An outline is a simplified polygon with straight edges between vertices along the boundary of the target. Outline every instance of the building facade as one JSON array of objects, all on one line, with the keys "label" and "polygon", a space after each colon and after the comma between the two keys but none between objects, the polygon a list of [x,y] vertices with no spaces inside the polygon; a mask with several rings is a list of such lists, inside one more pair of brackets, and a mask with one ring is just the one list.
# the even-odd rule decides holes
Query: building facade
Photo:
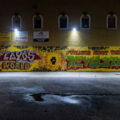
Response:
[{"label": "building facade", "polygon": [[45,1],[37,0],[33,1],[15,0],[7,0],[2,2],[0,5],[0,57],[0,70],[3,71],[120,71],[120,6],[119,8],[120,0],[103,0],[99,1],[93,0],[92,1],[88,0],[57,0]]}]

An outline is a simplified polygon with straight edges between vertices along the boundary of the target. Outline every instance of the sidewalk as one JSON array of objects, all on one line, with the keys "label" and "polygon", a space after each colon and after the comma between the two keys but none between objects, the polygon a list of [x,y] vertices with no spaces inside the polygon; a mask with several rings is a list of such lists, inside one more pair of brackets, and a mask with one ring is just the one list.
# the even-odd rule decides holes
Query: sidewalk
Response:
[{"label": "sidewalk", "polygon": [[8,77],[6,78],[11,77],[53,77],[53,78],[57,77],[61,78],[66,77],[71,77],[69,78],[73,77],[76,78],[74,77],[81,78],[120,78],[120,72],[0,72],[0,78],[3,77],[1,78],[5,77],[4,78]]}]

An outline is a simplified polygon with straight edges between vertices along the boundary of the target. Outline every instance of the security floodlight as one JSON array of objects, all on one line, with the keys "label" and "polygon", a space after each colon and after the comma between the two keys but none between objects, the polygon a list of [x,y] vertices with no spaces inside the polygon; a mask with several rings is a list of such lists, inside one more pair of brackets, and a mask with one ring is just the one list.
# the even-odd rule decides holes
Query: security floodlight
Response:
[{"label": "security floodlight", "polygon": [[74,26],[73,31],[76,31],[76,28]]},{"label": "security floodlight", "polygon": [[16,27],[14,30],[14,32],[16,37],[20,36],[19,35],[19,31]]},{"label": "security floodlight", "polygon": [[16,28],[15,27],[14,32],[18,32],[18,29]]}]

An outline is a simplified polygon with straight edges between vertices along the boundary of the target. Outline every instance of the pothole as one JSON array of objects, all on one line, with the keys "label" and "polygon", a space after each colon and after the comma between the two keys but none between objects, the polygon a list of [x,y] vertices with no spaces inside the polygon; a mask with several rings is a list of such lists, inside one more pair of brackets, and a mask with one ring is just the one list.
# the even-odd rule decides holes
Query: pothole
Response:
[{"label": "pothole", "polygon": [[31,96],[35,99],[34,100],[42,102],[44,101],[44,98],[42,98],[46,95],[50,95],[48,96],[52,95],[57,96],[66,97],[73,96],[70,94],[53,94],[43,93],[40,93],[36,94],[29,95]]},{"label": "pothole", "polygon": [[45,100],[42,98],[42,94],[32,94],[31,96],[37,101],[41,101],[41,102]]}]

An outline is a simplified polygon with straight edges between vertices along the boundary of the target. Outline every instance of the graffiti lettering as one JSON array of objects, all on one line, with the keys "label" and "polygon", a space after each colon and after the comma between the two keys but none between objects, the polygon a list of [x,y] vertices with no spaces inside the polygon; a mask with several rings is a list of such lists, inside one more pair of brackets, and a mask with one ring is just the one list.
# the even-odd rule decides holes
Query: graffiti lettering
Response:
[{"label": "graffiti lettering", "polygon": [[69,54],[72,55],[90,55],[92,53],[89,51],[83,51],[75,50],[71,50],[66,53],[68,56]]},{"label": "graffiti lettering", "polygon": [[29,51],[25,50],[25,51],[16,52],[18,51],[10,52],[8,51],[0,52],[0,61],[24,61],[33,62],[34,60],[38,60],[41,58],[35,53],[37,52]]},{"label": "graffiti lettering", "polygon": [[107,55],[108,53],[108,51],[95,51],[94,50],[93,55]]},{"label": "graffiti lettering", "polygon": [[120,55],[120,50],[111,50],[111,55]]},{"label": "graffiti lettering", "polygon": [[89,58],[90,57],[76,56],[67,56],[67,69],[70,70],[72,69],[73,70],[81,69],[86,68],[90,68],[94,69],[99,68],[109,68],[116,69],[120,68],[120,58],[116,57],[112,57],[108,58],[106,57],[100,58],[100,56],[93,57]]},{"label": "graffiti lettering", "polygon": [[20,62],[21,63],[11,62],[3,62],[2,67],[4,69],[15,69],[26,70],[30,68],[30,63],[26,63]]}]

